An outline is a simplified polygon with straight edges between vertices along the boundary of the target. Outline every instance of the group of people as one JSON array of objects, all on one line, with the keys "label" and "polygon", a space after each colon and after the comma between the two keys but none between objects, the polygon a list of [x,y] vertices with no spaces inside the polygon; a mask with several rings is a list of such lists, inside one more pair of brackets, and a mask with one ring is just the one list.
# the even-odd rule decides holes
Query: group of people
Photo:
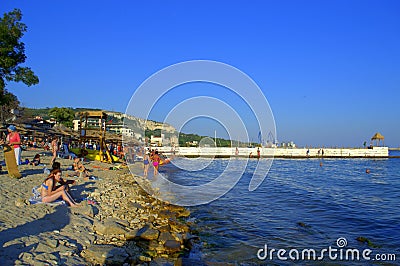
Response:
[{"label": "group of people", "polygon": [[[53,167],[41,185],[41,200],[45,203],[53,202],[60,198],[61,198],[72,207],[79,206],[79,204],[71,197],[69,186],[75,184],[76,180],[64,180],[62,177],[62,172],[60,163],[56,161],[58,150],[59,152],[59,141],[58,137],[53,137],[51,143],[52,158],[50,163]],[[8,145],[13,148],[17,165],[21,165],[21,137],[14,125],[10,125],[7,129],[8,133],[5,140],[0,139],[0,145]],[[72,168],[77,176],[86,180],[89,178],[90,174],[78,157],[75,157],[73,163]],[[40,154],[36,154],[32,160],[28,164],[35,166],[37,166],[41,164]]]},{"label": "group of people", "polygon": [[159,166],[162,164],[166,164],[170,162],[170,159],[166,159],[164,160],[161,155],[157,150],[150,150],[152,151],[146,150],[148,151],[144,152],[143,161],[144,173],[144,177],[147,177],[150,164],[151,163],[153,167],[153,173],[155,177],[157,175],[159,170]]},{"label": "group of people", "polygon": [[[42,188],[41,193],[42,202],[47,203],[52,202],[60,198],[61,198],[66,202],[72,207],[78,206],[80,204],[77,204],[70,194],[70,190],[69,185],[73,185],[76,184],[76,180],[63,180],[62,175],[61,164],[55,160],[52,165],[52,169],[47,177],[42,184]],[[87,181],[90,175],[89,171],[81,162],[80,158],[76,157],[73,162],[72,169],[75,173],[73,174],[84,180]]]},{"label": "group of people", "polygon": [[151,150],[150,152],[145,152],[143,159],[144,171],[144,177],[147,177],[150,164],[151,162],[155,171],[153,173],[155,177],[158,173],[159,166],[161,161],[161,157],[159,156],[158,151]]}]

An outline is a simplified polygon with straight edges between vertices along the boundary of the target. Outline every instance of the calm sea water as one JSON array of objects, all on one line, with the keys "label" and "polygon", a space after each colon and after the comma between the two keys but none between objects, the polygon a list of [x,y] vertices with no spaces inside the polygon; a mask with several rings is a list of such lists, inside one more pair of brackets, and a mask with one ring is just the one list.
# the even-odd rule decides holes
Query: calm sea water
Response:
[{"label": "calm sea water", "polygon": [[[355,248],[361,251],[369,247],[375,254],[397,254],[397,262],[390,262],[395,266],[400,260],[400,159],[314,159],[294,160],[276,159],[263,183],[254,192],[247,191],[257,160],[250,161],[238,184],[228,193],[212,203],[191,208],[194,226],[198,231],[202,242],[200,252],[195,254],[206,261],[229,262],[246,265],[271,263],[270,257],[263,261],[257,258],[257,251],[267,243],[268,248],[291,250],[315,249],[319,251],[330,246],[338,248],[336,241],[341,237],[347,239],[347,245],[343,248]],[[175,182],[188,185],[200,184],[213,179],[226,165],[229,159],[217,159],[202,171],[194,172],[183,171],[171,164],[162,168],[162,173]],[[355,240],[360,237],[368,238],[370,245]],[[285,263],[276,259],[276,252],[272,263],[280,265]],[[332,264],[350,265],[355,263],[337,261]],[[325,263],[333,263],[325,259]],[[367,168],[371,171],[368,175]],[[195,160],[191,163],[196,164]]]}]

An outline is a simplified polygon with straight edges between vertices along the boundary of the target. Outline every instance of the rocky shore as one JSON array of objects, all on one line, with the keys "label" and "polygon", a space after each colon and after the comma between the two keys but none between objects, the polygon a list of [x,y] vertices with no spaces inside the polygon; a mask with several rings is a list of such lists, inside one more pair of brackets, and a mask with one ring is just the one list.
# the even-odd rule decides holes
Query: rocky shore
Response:
[{"label": "rocky shore", "polygon": [[[75,179],[79,182],[71,188],[71,194],[82,205],[74,209],[62,204],[30,204],[29,199],[32,195],[32,187],[40,185],[46,176],[43,172],[43,167],[24,165],[18,167],[24,176],[20,179],[10,178],[4,168],[0,175],[0,243],[2,247],[0,251],[0,265],[28,265],[163,265],[182,264],[181,256],[188,252],[192,240],[196,238],[190,234],[189,225],[184,221],[191,213],[183,207],[166,204],[150,196],[137,184],[127,168],[116,170],[101,170],[97,167],[106,168],[110,165],[98,162],[91,162],[86,165],[88,169],[93,169],[92,174],[98,179],[86,181],[76,177],[66,177],[72,171],[64,171],[63,176],[67,179]],[[73,161],[59,158],[62,168],[66,169]],[[36,150],[23,153],[23,158],[32,158]],[[49,164],[50,157],[42,156],[42,162]],[[143,167],[140,162],[136,167]]]}]

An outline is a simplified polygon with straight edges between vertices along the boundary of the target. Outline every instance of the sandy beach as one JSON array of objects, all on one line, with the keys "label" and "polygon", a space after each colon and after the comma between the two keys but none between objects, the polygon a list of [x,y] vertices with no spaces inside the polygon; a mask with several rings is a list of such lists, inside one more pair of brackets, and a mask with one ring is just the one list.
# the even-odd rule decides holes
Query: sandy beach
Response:
[{"label": "sandy beach", "polygon": [[[181,264],[182,260],[177,258],[187,251],[193,237],[189,232],[189,228],[182,218],[190,216],[189,211],[182,207],[164,204],[150,196],[139,187],[127,168],[115,170],[103,170],[98,167],[109,168],[109,164],[98,162],[84,162],[85,165],[97,179],[85,181],[81,178],[69,176],[75,172],[66,169],[72,164],[72,160],[58,159],[62,166],[64,179],[77,179],[77,184],[71,187],[71,193],[74,199],[81,203],[81,207],[71,208],[64,204],[30,204],[29,199],[33,196],[32,188],[41,184],[47,175],[43,173],[43,166],[20,165],[19,169],[23,176],[19,179],[10,178],[4,166],[0,176],[0,243],[2,248],[0,252],[0,265],[20,264],[29,265],[85,265],[106,264],[129,265],[166,265]],[[31,160],[36,153],[42,154],[41,161],[49,167],[51,156],[42,150],[23,151],[22,158]],[[3,161],[3,153],[0,154],[0,161]],[[142,163],[137,163],[138,168],[142,168]]]}]

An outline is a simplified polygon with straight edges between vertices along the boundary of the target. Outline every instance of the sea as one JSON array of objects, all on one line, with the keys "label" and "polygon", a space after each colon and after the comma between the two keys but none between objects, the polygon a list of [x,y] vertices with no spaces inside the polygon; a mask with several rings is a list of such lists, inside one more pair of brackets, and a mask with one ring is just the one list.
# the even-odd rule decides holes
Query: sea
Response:
[{"label": "sea", "polygon": [[[387,159],[274,159],[266,176],[257,189],[250,191],[249,184],[255,169],[264,159],[247,161],[245,169],[239,180],[229,192],[209,203],[189,207],[191,214],[189,221],[193,231],[199,238],[189,257],[213,264],[228,263],[235,265],[290,265],[294,263],[305,265],[400,265],[400,158],[389,158]],[[246,159],[213,159],[207,166],[198,171],[188,171],[181,168],[182,164],[170,164],[162,167],[160,173],[173,182],[194,186],[210,182],[234,160]],[[191,165],[202,164],[201,159],[189,159]],[[393,152],[389,155],[400,155],[400,152]]]}]

